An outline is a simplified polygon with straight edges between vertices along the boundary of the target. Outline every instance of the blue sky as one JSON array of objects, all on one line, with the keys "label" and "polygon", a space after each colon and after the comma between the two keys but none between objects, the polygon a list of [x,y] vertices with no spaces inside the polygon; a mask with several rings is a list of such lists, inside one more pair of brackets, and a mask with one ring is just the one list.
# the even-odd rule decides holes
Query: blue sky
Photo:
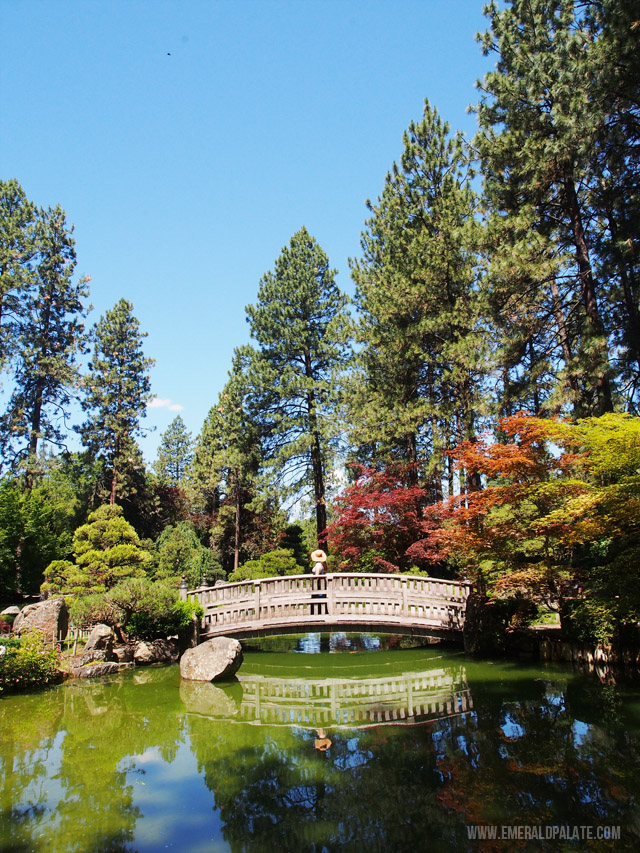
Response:
[{"label": "blue sky", "polygon": [[42,206],[60,204],[75,227],[78,273],[91,275],[92,323],[123,296],[131,301],[147,335],[145,353],[156,360],[151,382],[157,400],[143,424],[157,429],[141,441],[146,458],[152,462],[160,435],[179,411],[195,438],[226,380],[234,347],[250,340],[243,308],[255,300],[259,282],[295,231],[304,224],[330,257],[341,287],[352,294],[347,259],[359,254],[359,237],[367,214],[365,201],[380,194],[386,172],[402,152],[402,134],[411,120],[420,118],[426,97],[454,129],[473,135],[476,119],[466,108],[477,100],[474,82],[490,68],[473,36],[487,27],[479,0],[195,0],[0,0],[3,47],[0,57],[0,177],[19,179],[29,199]]}]

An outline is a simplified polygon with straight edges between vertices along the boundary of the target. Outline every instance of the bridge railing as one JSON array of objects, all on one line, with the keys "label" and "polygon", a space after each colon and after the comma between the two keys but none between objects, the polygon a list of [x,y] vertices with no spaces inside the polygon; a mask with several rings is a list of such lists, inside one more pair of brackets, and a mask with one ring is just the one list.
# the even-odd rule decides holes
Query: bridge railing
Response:
[{"label": "bridge railing", "polygon": [[184,598],[197,599],[204,608],[202,631],[206,635],[295,627],[318,629],[324,624],[339,625],[383,625],[400,628],[425,628],[462,630],[467,599],[471,589],[471,583],[408,575],[336,573],[317,577],[310,575],[296,575],[243,581],[181,591]]}]

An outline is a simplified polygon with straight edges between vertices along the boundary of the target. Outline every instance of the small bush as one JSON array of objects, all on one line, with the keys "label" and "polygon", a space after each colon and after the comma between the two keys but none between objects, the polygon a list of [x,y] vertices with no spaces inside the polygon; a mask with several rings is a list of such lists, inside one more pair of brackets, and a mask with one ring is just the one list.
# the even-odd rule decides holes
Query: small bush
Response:
[{"label": "small bush", "polygon": [[151,596],[146,602],[142,602],[141,608],[132,615],[128,626],[131,637],[139,639],[150,640],[177,635],[188,628],[194,616],[201,619],[205,611],[198,602],[169,600],[159,597]]},{"label": "small bush", "polygon": [[46,645],[41,633],[36,630],[24,635],[20,643],[16,645],[5,642],[0,643],[5,649],[4,653],[0,655],[0,693],[19,690],[30,687],[41,687],[58,681],[60,676],[59,666],[60,658],[58,651]]},{"label": "small bush", "polygon": [[604,599],[583,598],[564,601],[561,614],[562,632],[565,639],[571,642],[581,642],[596,645],[608,645],[615,639],[618,632],[618,622],[615,611],[615,604]]},{"label": "small bush", "polygon": [[291,549],[280,548],[265,553],[256,560],[250,560],[245,563],[229,576],[229,582],[233,582],[304,573],[305,569],[297,563]]}]

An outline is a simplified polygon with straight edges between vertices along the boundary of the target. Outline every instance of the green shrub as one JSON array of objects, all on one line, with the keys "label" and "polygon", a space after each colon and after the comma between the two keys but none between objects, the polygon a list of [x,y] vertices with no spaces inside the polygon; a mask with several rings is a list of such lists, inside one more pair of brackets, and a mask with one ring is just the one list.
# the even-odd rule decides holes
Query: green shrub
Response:
[{"label": "green shrub", "polygon": [[5,641],[0,642],[6,651],[0,656],[0,693],[19,690],[30,687],[40,687],[58,681],[60,677],[60,657],[58,651],[46,645],[41,633],[35,630],[24,635],[19,645],[10,644]]},{"label": "green shrub", "polygon": [[130,636],[139,639],[156,639],[177,635],[188,628],[194,616],[201,619],[205,612],[199,602],[172,600],[156,594],[149,597],[131,617],[128,628]]},{"label": "green shrub", "polygon": [[563,603],[561,615],[562,632],[565,639],[571,642],[579,642],[597,645],[609,645],[616,637],[618,626],[615,604],[604,599],[585,598],[568,600]]},{"label": "green shrub", "polygon": [[131,578],[123,581],[104,594],[84,596],[75,600],[72,605],[70,615],[72,623],[79,627],[89,627],[99,622],[110,625],[122,639],[124,633],[130,638],[149,640],[178,634],[189,625],[194,615],[199,618],[204,614],[200,603],[179,601],[177,589],[171,580],[153,582],[145,578]]},{"label": "green shrub", "polygon": [[233,582],[288,575],[303,574],[304,570],[296,561],[291,549],[279,548],[261,555],[258,560],[250,560],[245,563],[229,576],[229,582]]}]

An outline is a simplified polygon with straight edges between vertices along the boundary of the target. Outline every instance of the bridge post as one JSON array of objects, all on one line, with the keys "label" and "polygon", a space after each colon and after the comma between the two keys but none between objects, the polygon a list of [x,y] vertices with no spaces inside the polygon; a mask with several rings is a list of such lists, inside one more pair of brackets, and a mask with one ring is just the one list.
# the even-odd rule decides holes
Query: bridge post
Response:
[{"label": "bridge post", "polygon": [[182,575],[181,582],[179,586],[179,599],[182,601],[186,601],[188,597],[187,592],[188,587],[185,575]]},{"label": "bridge post", "polygon": [[261,595],[261,583],[259,579],[254,581],[255,612],[255,618],[260,621]]},{"label": "bridge post", "polygon": [[402,616],[408,616],[408,582],[406,578],[403,578],[401,582],[402,590]]},{"label": "bridge post", "polygon": [[327,605],[327,615],[334,615],[335,586],[334,588],[334,575],[326,575],[327,593],[327,597],[326,601]]}]

